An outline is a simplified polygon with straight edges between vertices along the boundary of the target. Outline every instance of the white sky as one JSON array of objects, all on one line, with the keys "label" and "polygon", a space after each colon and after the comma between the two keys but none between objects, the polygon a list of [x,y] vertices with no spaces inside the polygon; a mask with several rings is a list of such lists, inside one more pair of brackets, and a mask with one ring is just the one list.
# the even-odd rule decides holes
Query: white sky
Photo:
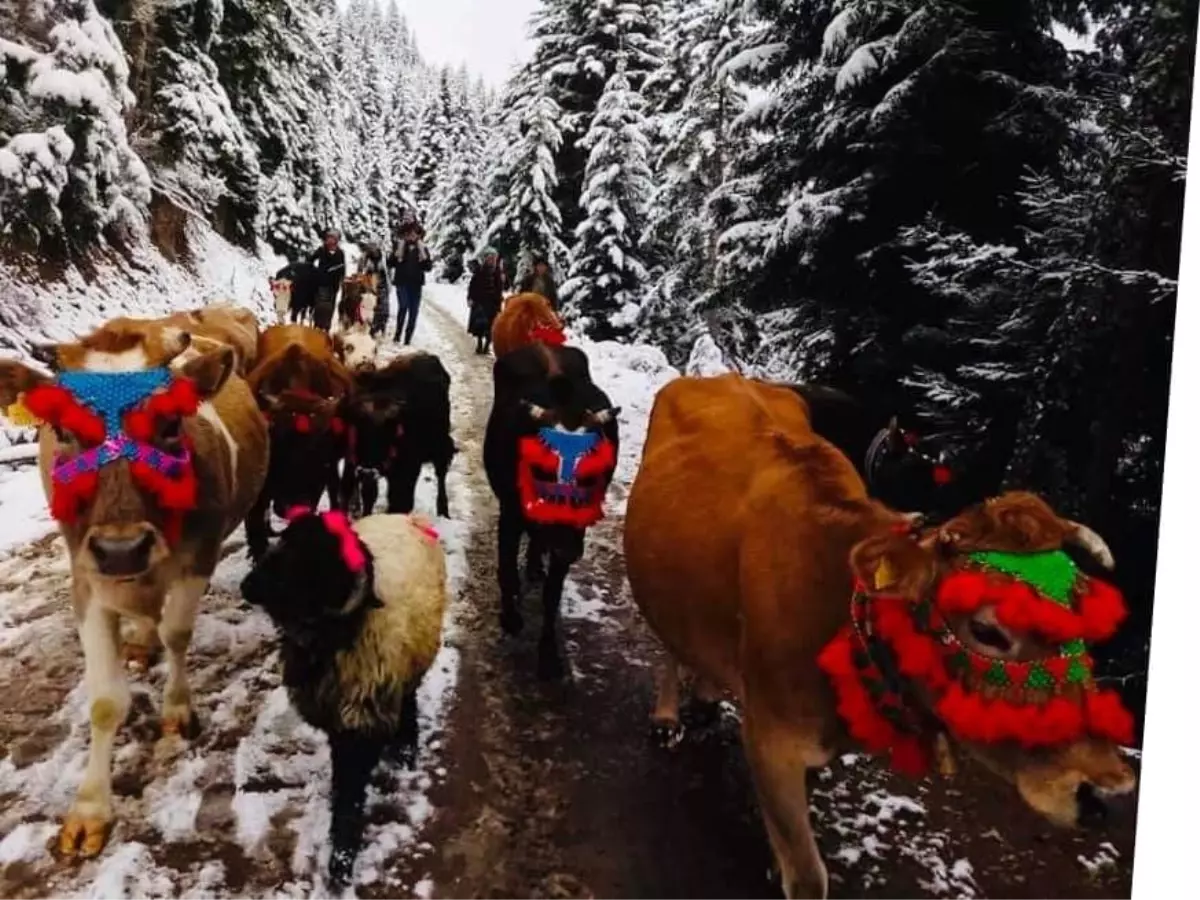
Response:
[{"label": "white sky", "polygon": [[526,60],[530,47],[526,37],[528,19],[538,6],[538,0],[398,0],[398,6],[415,33],[419,51],[428,63],[456,65],[464,62],[471,74],[481,76],[492,86],[500,87],[507,78],[512,64]]}]

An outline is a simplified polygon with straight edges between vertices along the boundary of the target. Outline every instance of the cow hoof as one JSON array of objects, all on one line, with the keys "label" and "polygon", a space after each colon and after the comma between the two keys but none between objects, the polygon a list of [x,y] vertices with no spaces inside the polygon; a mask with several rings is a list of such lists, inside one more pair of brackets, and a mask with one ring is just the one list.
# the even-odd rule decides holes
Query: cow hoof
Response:
[{"label": "cow hoof", "polygon": [[158,648],[137,644],[125,643],[122,647],[122,658],[129,669],[136,672],[147,672],[157,663],[159,656]]},{"label": "cow hoof", "polygon": [[528,584],[533,585],[539,585],[545,580],[545,572],[544,567],[540,564],[534,564],[532,565],[527,565],[525,572],[525,577]]},{"label": "cow hoof", "polygon": [[66,857],[92,858],[100,854],[106,844],[111,827],[111,820],[96,816],[85,816],[72,812],[65,817],[58,839],[58,849],[61,856]]},{"label": "cow hoof", "polygon": [[699,729],[707,728],[714,725],[719,721],[721,713],[720,703],[703,700],[696,698],[684,708],[684,716],[692,727]]},{"label": "cow hoof", "polygon": [[341,894],[352,878],[355,859],[353,854],[346,850],[335,850],[331,855],[329,865],[329,887],[332,894]]},{"label": "cow hoof", "polygon": [[507,608],[502,610],[500,618],[500,626],[505,635],[511,636],[515,636],[519,635],[523,628],[523,618],[519,612],[514,608]]},{"label": "cow hoof", "polygon": [[187,741],[194,740],[200,734],[200,726],[198,718],[190,709],[164,711],[161,722],[161,731],[163,739],[178,738]]},{"label": "cow hoof", "polygon": [[663,749],[671,751],[677,749],[682,742],[686,732],[684,725],[679,721],[667,720],[654,720],[651,725],[650,734],[656,745]]}]

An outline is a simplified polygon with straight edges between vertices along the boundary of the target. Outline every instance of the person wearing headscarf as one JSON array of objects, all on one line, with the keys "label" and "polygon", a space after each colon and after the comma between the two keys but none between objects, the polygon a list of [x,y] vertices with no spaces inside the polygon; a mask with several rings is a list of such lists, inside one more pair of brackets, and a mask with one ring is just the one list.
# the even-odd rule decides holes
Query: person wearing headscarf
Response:
[{"label": "person wearing headscarf", "polygon": [[468,324],[468,332],[476,338],[476,354],[484,354],[490,351],[492,325],[502,306],[504,287],[504,277],[499,265],[499,256],[495,249],[488,247],[481,253],[482,263],[471,279],[468,289],[468,302],[470,309]]},{"label": "person wearing headscarf", "polygon": [[554,311],[558,313],[559,301],[556,284],[548,260],[543,256],[539,255],[534,257],[532,271],[522,280],[519,290],[523,293],[536,293],[545,297]]}]

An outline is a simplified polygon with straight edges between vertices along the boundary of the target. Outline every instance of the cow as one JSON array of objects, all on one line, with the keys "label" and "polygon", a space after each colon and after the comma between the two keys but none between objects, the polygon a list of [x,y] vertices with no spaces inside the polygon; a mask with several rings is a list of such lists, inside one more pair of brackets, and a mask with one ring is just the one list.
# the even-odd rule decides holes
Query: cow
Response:
[{"label": "cow", "polygon": [[352,374],[372,370],[376,367],[377,345],[376,339],[372,337],[366,327],[361,325],[352,327],[347,331],[338,333],[332,337],[335,356]]},{"label": "cow", "polygon": [[492,340],[495,357],[500,357],[511,351],[536,341],[541,341],[552,346],[558,346],[564,343],[563,325],[545,297],[536,293],[524,293],[512,296],[505,302],[492,327]]},{"label": "cow", "polygon": [[381,474],[388,482],[387,513],[409,513],[414,509],[416,485],[424,463],[433,463],[437,481],[436,515],[449,517],[446,475],[457,449],[451,435],[450,376],[437,356],[421,351],[400,355],[381,370],[356,373],[354,395],[347,405],[349,439],[342,479],[343,506],[365,516],[372,514],[378,494],[378,479]]},{"label": "cow", "polygon": [[[661,389],[652,408],[642,462],[628,498],[624,535],[627,574],[635,602],[667,651],[652,721],[660,735],[679,729],[680,665],[736,698],[742,709],[742,742],[786,897],[826,897],[828,880],[810,825],[805,773],[855,745],[879,753],[900,773],[917,774],[934,765],[949,776],[956,749],[971,755],[1015,786],[1026,803],[1053,822],[1068,826],[1089,822],[1109,801],[1131,794],[1137,781],[1117,745],[1132,739],[1132,720],[1114,693],[1096,689],[1082,639],[1106,639],[1125,615],[1119,593],[1085,574],[1063,548],[1076,544],[1109,569],[1113,558],[1094,531],[1059,517],[1038,497],[1014,492],[967,509],[936,528],[915,529],[911,520],[868,496],[863,480],[842,452],[814,432],[806,403],[793,390],[732,375],[677,379]],[[1040,568],[1043,585],[1036,590],[1014,575]]]},{"label": "cow", "polygon": [[614,408],[608,396],[592,381],[587,357],[579,348],[547,345],[537,341],[498,357],[493,366],[494,398],[485,434],[483,456],[488,481],[499,503],[498,554],[501,629],[508,635],[518,635],[524,624],[518,607],[521,587],[517,561],[522,536],[528,534],[527,577],[534,582],[542,575],[544,558],[550,558],[543,585],[543,627],[539,644],[538,673],[543,679],[561,678],[564,668],[558,645],[557,624],[564,583],[571,565],[582,556],[586,529],[602,517],[605,494],[614,474],[619,446],[618,408]]},{"label": "cow", "polygon": [[270,327],[261,334],[258,349],[259,362],[246,380],[270,425],[271,453],[266,485],[246,522],[247,545],[251,560],[258,561],[267,550],[269,534],[268,513],[272,508],[280,517],[296,506],[316,507],[323,493],[328,491],[332,508],[338,508],[338,466],[346,448],[346,430],[342,416],[343,406],[352,389],[352,376],[334,356],[331,338],[324,332],[302,324]]},{"label": "cow", "polygon": [[280,316],[279,324],[284,324],[284,316],[279,307],[281,295],[286,294],[288,303],[286,309],[292,325],[306,320],[311,321],[316,297],[316,271],[312,264],[304,260],[300,260],[287,265],[277,272],[271,282],[271,289],[276,302],[276,309]]},{"label": "cow", "polygon": [[[368,274],[357,274],[343,279],[341,298],[338,309],[339,323],[343,331],[360,324],[369,324],[373,315],[376,298],[376,278]],[[371,303],[370,316],[366,315],[364,309],[365,301],[369,296]]]},{"label": "cow", "polygon": [[174,369],[169,366],[191,343],[187,332],[160,325],[140,332],[129,324],[114,330],[104,329],[54,349],[58,372],[52,377],[10,360],[0,361],[0,403],[10,404],[18,397],[44,423],[39,430],[39,464],[44,490],[67,547],[71,570],[71,600],[83,651],[91,740],[83,779],[56,841],[62,855],[92,857],[101,852],[113,821],[112,764],[114,740],[132,705],[118,644],[121,619],[134,619],[161,639],[169,662],[160,721],[164,738],[190,738],[198,727],[186,671],[186,656],[199,604],[220,557],[221,544],[239,526],[264,484],[269,449],[267,426],[246,383],[234,372],[234,351],[223,345]]},{"label": "cow", "polygon": [[288,279],[271,279],[269,283],[274,303],[276,315],[276,324],[287,324],[292,298],[292,281]]}]

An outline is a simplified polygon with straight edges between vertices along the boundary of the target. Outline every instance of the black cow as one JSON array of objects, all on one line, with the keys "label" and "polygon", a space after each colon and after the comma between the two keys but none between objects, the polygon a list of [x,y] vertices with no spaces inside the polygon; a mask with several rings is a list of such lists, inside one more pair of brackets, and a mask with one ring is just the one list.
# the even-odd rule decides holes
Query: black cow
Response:
[{"label": "black cow", "polygon": [[934,518],[956,513],[963,506],[956,490],[958,480],[940,455],[935,455],[915,432],[902,428],[894,415],[889,420],[842,391],[824,386],[804,384],[784,384],[805,400],[809,408],[813,430],[838,448],[853,463],[872,496],[899,510],[922,513]]},{"label": "black cow", "polygon": [[548,347],[539,343],[516,349],[493,363],[494,399],[484,440],[483,457],[488,480],[499,504],[498,569],[501,604],[500,625],[505,634],[516,635],[524,624],[518,606],[521,588],[517,559],[522,535],[530,536],[526,570],[532,582],[540,576],[545,558],[549,561],[543,588],[543,625],[539,646],[538,673],[543,678],[561,678],[564,668],[558,645],[557,626],[564,583],[571,565],[582,556],[586,528],[601,517],[603,499],[614,474],[619,445],[618,414],[607,395],[591,381],[587,356],[575,347]]},{"label": "black cow", "polygon": [[297,261],[286,266],[276,274],[275,280],[289,280],[292,286],[289,307],[291,323],[296,324],[311,318],[316,296],[316,271],[312,265],[305,261]]},{"label": "black cow", "polygon": [[387,479],[387,513],[409,513],[414,509],[416,485],[424,463],[433,463],[437,480],[436,515],[449,517],[446,475],[456,450],[451,434],[450,393],[451,377],[437,356],[422,351],[397,358],[383,369],[356,374],[354,396],[348,403],[349,445],[342,478],[341,492],[345,506],[358,515],[371,515],[378,496],[378,479],[381,474]]}]

